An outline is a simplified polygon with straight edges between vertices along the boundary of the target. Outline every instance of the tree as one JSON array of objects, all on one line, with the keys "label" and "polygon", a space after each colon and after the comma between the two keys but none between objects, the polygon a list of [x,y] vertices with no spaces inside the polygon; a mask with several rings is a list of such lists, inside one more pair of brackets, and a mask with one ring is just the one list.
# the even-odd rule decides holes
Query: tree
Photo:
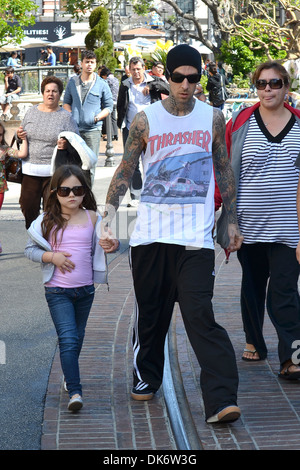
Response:
[{"label": "tree", "polygon": [[86,46],[90,50],[94,50],[97,57],[97,62],[103,65],[105,65],[113,71],[116,67],[117,61],[113,56],[114,47],[113,46],[113,42],[110,34],[108,31],[108,23],[109,15],[107,10],[103,7],[97,7],[92,11],[89,19],[89,23],[91,30],[87,35],[85,39]]},{"label": "tree", "polygon": [[35,18],[33,13],[37,8],[36,4],[31,0],[0,0],[0,44],[3,46],[12,43],[19,44],[24,37],[23,27],[28,26],[35,23]]},{"label": "tree", "polygon": [[[244,77],[254,70],[259,64],[268,60],[270,58],[266,55],[265,48],[256,47],[259,43],[252,40],[252,49],[249,48],[249,44],[242,36],[236,35],[232,35],[229,42],[223,42],[221,48],[221,52],[218,58],[224,62],[232,66],[233,75],[238,75],[241,73]],[[274,60],[283,60],[286,56],[286,51],[279,51],[269,44],[268,46],[272,54]],[[260,36],[258,29],[255,33],[259,39],[264,41],[266,45],[270,40],[266,33]],[[244,24],[244,28],[247,29],[247,28]]]},{"label": "tree", "polygon": [[[177,4],[176,0],[161,0],[174,10],[175,16],[170,15],[167,21],[180,26],[180,20],[182,21],[189,22],[192,27],[190,28],[189,37],[200,41],[206,46],[215,54],[219,54],[222,41],[229,41],[232,24],[231,12],[234,0],[202,0],[204,4],[208,7],[212,15],[215,29],[219,32],[218,36],[213,39],[207,36],[206,31],[203,30],[200,18],[197,18],[193,13],[184,13]],[[158,9],[153,6],[153,0],[132,0],[135,10],[139,13],[144,15],[148,8],[148,11],[155,11],[159,14],[162,14]],[[238,5],[242,3],[244,2],[238,2]],[[240,7],[237,6],[238,12]]]},{"label": "tree", "polygon": [[[184,19],[194,25],[194,32],[189,36],[199,40],[215,54],[219,54],[221,45],[224,41],[228,43],[232,36],[242,37],[252,51],[263,51],[264,56],[271,60],[278,56],[279,51],[284,51],[286,60],[300,57],[300,0],[269,0],[265,1],[259,0],[201,0],[209,9],[212,15],[215,29],[221,33],[215,38],[216,45],[204,34],[200,21],[196,16],[182,11],[178,6],[175,0],[161,0],[173,9],[177,17]],[[158,11],[152,5],[152,0],[133,0],[137,10],[141,13],[147,9]]]},{"label": "tree", "polygon": [[289,0],[270,0],[264,3],[252,0],[249,0],[247,7],[244,11],[240,13],[240,17],[243,21],[236,22],[237,15],[237,11],[233,8],[231,35],[238,36],[242,38],[249,44],[249,48],[253,51],[263,51],[266,56],[269,60],[275,59],[279,52],[284,52],[284,56],[285,60],[300,58],[300,2]]},{"label": "tree", "polygon": [[[267,58],[272,59],[278,51],[286,51],[286,60],[300,57],[300,20],[300,0],[201,0],[210,10],[214,25],[214,30],[219,33],[213,38],[209,38],[203,30],[200,19],[191,13],[184,13],[177,4],[176,0],[160,0],[172,9],[175,15],[170,15],[167,21],[172,22],[183,20],[191,25],[189,36],[200,41],[218,56],[223,41],[229,42],[232,35],[242,37],[252,51],[262,50]],[[161,15],[161,11],[154,6],[153,0],[131,0],[136,12],[142,15],[150,11],[155,11]],[[70,12],[83,11],[91,4],[92,0],[67,0],[67,6]],[[102,0],[103,5],[109,6],[112,0]],[[263,38],[267,36],[269,40],[265,42]],[[280,17],[276,16],[277,11],[281,13]]]}]

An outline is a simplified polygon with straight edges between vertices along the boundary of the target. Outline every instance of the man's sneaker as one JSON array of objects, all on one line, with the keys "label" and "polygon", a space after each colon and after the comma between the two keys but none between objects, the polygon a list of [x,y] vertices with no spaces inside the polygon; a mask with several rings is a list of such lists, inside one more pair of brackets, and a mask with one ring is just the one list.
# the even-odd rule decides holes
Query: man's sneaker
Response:
[{"label": "man's sneaker", "polygon": [[239,418],[241,414],[241,411],[239,407],[235,406],[232,405],[224,408],[217,413],[206,420],[207,423],[218,423],[233,422]]},{"label": "man's sneaker", "polygon": [[68,404],[68,410],[71,411],[78,411],[82,408],[83,404],[83,402],[81,396],[78,394],[74,395],[74,397],[73,395]]},{"label": "man's sneaker", "polygon": [[139,382],[136,386],[132,388],[131,396],[134,400],[143,401],[151,400],[154,396],[154,392],[147,383],[141,382]]}]

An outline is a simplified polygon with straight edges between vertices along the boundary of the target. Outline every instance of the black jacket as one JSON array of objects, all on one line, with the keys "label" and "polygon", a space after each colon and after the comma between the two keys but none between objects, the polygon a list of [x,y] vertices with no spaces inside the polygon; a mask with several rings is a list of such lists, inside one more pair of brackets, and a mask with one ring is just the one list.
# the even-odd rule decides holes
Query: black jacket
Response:
[{"label": "black jacket", "polygon": [[214,75],[209,75],[206,87],[209,92],[209,101],[214,105],[218,106],[221,104],[217,98],[218,94],[218,91],[222,89],[222,87],[225,88],[225,84],[228,84],[228,81],[225,76],[220,76],[222,75],[218,73]]},{"label": "black jacket", "polygon": [[[117,115],[118,113],[117,121],[117,125],[120,129],[126,116],[126,114],[129,102],[129,92],[130,84],[129,77],[121,82],[118,95],[117,106]],[[149,88],[151,103],[162,99],[161,94],[169,95],[169,83],[157,77],[155,77],[145,74],[146,81]]]}]

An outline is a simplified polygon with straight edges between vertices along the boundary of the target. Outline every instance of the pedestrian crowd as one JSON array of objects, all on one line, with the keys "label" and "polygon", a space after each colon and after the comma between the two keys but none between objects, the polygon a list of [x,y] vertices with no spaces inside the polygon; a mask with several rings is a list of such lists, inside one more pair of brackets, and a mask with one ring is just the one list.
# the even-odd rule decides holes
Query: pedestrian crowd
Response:
[{"label": "pedestrian crowd", "polygon": [[[260,64],[253,73],[252,82],[257,91],[258,103],[238,110],[226,125],[223,110],[228,82],[221,63],[211,62],[203,65],[199,51],[183,43],[169,50],[165,65],[156,61],[148,73],[142,57],[132,57],[120,83],[105,64],[96,71],[96,55],[84,50],[81,66],[67,82],[62,108],[59,104],[63,91],[63,83],[55,76],[46,77],[41,86],[43,102],[29,109],[16,133],[21,150],[14,150],[5,140],[5,124],[0,123],[0,209],[6,192],[5,162],[15,157],[23,159],[20,204],[29,238],[24,252],[28,259],[41,264],[45,295],[57,333],[65,387],[69,395],[68,410],[75,412],[83,407],[83,388],[80,380],[79,357],[95,290],[94,283],[107,283],[107,253],[118,251],[119,243],[110,227],[125,194],[130,191],[130,205],[138,207],[135,227],[130,237],[129,259],[135,296],[134,321],[132,340],[134,356],[132,396],[133,400],[151,400],[161,386],[164,366],[164,345],[175,302],[179,304],[187,334],[200,366],[200,382],[207,423],[234,422],[241,414],[237,399],[239,379],[234,350],[227,332],[215,319],[212,303],[214,288],[214,248],[216,240],[224,249],[228,260],[235,251],[242,269],[240,300],[245,342],[242,359],[250,364],[267,358],[267,347],[263,334],[265,307],[278,335],[278,378],[297,382],[300,378],[300,367],[294,352],[300,338],[300,301],[298,287],[300,256],[299,228],[300,224],[300,111],[287,104],[291,76],[276,60]],[[124,155],[108,187],[105,210],[98,214],[93,188],[101,135],[110,133],[112,140],[118,140],[118,128],[122,134]],[[200,84],[201,73],[206,73],[210,107]],[[18,82],[11,65],[7,74],[7,89]],[[4,115],[12,99],[7,91],[7,101],[1,102]],[[104,130],[103,125],[108,116],[111,120]]]}]

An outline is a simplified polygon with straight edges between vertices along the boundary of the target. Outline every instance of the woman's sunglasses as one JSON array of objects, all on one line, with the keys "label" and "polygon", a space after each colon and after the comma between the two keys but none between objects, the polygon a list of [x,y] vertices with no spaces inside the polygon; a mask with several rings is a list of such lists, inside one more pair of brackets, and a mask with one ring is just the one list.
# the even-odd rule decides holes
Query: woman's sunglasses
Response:
[{"label": "woman's sunglasses", "polygon": [[59,187],[54,189],[53,191],[57,191],[57,194],[61,197],[68,197],[72,190],[74,196],[83,196],[85,193],[85,186],[75,186],[71,188],[69,187],[61,186]]},{"label": "woman's sunglasses", "polygon": [[170,76],[171,80],[175,83],[182,83],[184,80],[186,78],[190,84],[198,83],[201,77],[200,74],[194,74],[184,75],[180,73],[176,72],[174,72],[170,74]]},{"label": "woman's sunglasses", "polygon": [[283,83],[282,79],[281,79],[273,78],[275,79],[271,79],[268,83],[267,80],[261,79],[257,80],[255,84],[257,89],[259,90],[263,90],[265,89],[267,85],[269,85],[271,89],[280,89],[283,87]]}]

